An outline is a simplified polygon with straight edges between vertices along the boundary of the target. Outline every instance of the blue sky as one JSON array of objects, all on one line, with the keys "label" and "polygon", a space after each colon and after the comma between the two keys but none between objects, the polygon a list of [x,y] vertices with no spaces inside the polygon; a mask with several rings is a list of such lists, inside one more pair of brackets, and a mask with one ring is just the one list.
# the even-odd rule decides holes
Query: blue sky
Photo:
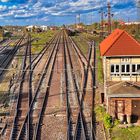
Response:
[{"label": "blue sky", "polygon": [[[81,14],[81,21],[87,24],[89,24],[92,22],[96,22],[100,20],[99,15],[99,11],[101,7],[103,7],[105,12],[106,10],[107,0],[0,0],[0,25],[32,25],[30,24],[39,25],[55,25],[70,24],[75,23],[75,18],[77,14]],[[112,7],[112,11],[114,15],[113,19],[120,19],[127,20],[128,18],[134,22],[137,18],[136,0],[110,0]]]}]

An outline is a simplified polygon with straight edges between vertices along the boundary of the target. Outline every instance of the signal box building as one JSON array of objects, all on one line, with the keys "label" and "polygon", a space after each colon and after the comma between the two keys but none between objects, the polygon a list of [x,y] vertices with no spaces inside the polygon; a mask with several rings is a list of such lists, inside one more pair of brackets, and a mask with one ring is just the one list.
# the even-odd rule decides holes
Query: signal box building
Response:
[{"label": "signal box building", "polygon": [[100,45],[100,52],[102,59],[103,65],[104,83],[104,87],[105,99],[107,107],[107,110],[113,118],[117,118],[126,123],[139,123],[140,121],[140,68],[140,44],[131,36],[125,31],[124,30],[116,29],[113,33],[106,38]]}]

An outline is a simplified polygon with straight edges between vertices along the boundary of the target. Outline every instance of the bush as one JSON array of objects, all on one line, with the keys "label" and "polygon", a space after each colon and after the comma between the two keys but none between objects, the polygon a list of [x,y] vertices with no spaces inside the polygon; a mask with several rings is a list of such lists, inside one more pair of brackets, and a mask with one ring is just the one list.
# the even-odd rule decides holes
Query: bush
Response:
[{"label": "bush", "polygon": [[103,121],[103,117],[105,113],[105,108],[101,106],[96,106],[95,111],[97,117],[97,121]]},{"label": "bush", "polygon": [[114,125],[115,126],[116,126],[120,124],[120,120],[116,119],[115,118]]},{"label": "bush", "polygon": [[109,114],[105,114],[103,120],[105,128],[111,128],[112,126],[112,119],[110,115]]}]

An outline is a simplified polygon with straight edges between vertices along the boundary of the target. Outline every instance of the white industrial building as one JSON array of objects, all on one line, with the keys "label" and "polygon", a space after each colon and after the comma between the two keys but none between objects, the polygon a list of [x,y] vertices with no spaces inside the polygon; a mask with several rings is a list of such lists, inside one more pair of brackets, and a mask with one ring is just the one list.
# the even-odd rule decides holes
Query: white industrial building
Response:
[{"label": "white industrial building", "polygon": [[42,31],[47,31],[48,30],[48,26],[42,25],[43,26],[30,25],[31,26],[27,26],[26,29],[31,32],[33,32],[33,29],[40,29]]},{"label": "white industrial building", "polygon": [[39,27],[43,30],[41,31],[47,31],[48,30],[48,26],[43,25]]},{"label": "white industrial building", "polygon": [[125,25],[139,25],[140,23],[140,22],[126,22]]}]

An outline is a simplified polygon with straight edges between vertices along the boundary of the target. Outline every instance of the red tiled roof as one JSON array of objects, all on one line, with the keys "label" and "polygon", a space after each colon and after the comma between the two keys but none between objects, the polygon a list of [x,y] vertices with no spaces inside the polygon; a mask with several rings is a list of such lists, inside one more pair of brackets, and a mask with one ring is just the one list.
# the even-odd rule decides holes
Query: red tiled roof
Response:
[{"label": "red tiled roof", "polygon": [[132,37],[125,31],[124,30],[116,29],[113,33],[109,35],[106,39],[101,42],[100,46],[100,50],[101,56],[131,56],[140,55],[140,44]]}]

